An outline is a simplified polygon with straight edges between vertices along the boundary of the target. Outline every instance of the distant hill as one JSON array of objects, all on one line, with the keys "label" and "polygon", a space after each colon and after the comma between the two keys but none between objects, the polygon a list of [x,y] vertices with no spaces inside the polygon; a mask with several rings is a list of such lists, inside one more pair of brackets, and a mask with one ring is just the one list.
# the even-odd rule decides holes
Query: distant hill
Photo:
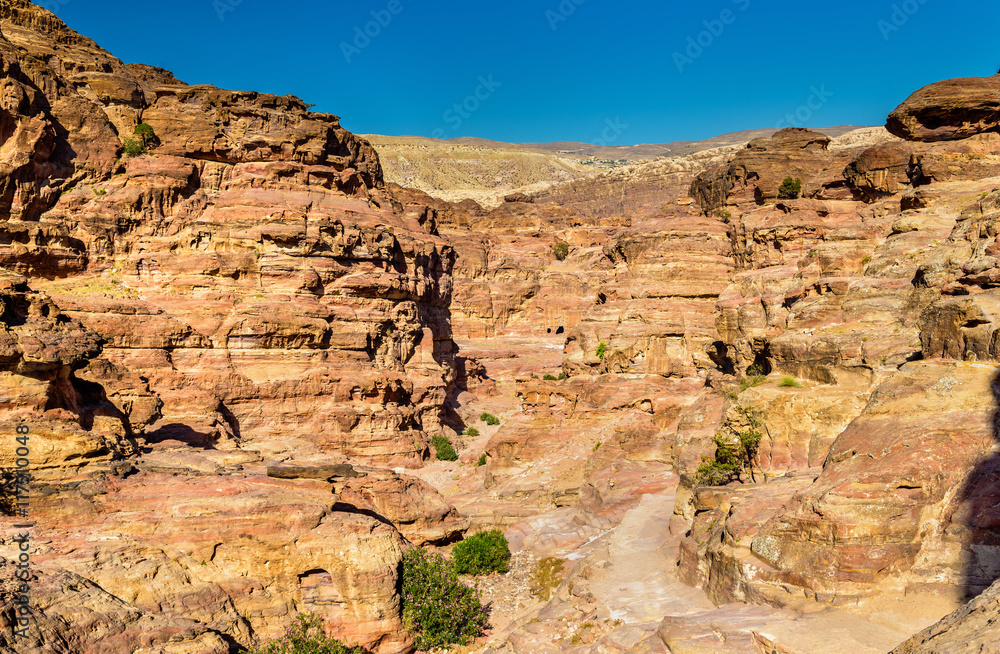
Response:
[{"label": "distant hill", "polygon": [[[778,130],[770,128],[746,130],[725,134],[707,139],[695,141],[676,141],[667,143],[615,146],[597,146],[589,143],[569,142],[543,143],[533,143],[523,144],[528,148],[577,156],[582,155],[605,159],[634,161],[659,157],[680,157],[706,150],[746,143],[756,138],[772,136]],[[843,125],[831,127],[819,127],[809,128],[835,138],[858,129],[860,126]]]},{"label": "distant hill", "polygon": [[[378,151],[387,180],[408,187],[417,188],[445,200],[473,199],[488,207],[500,204],[504,195],[514,192],[540,193],[557,184],[619,168],[630,163],[662,157],[675,158],[724,147],[739,146],[756,138],[770,136],[778,130],[772,128],[740,131],[697,141],[680,141],[658,144],[605,146],[576,142],[530,143],[516,144],[471,137],[464,137],[446,140],[415,136],[364,135]],[[811,128],[835,138],[861,128],[854,126],[843,126]]]}]

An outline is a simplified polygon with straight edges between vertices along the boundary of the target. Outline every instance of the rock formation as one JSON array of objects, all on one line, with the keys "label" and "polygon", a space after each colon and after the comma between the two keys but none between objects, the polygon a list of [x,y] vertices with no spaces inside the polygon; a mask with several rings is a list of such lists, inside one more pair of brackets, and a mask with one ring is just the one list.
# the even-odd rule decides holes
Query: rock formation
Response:
[{"label": "rock formation", "polygon": [[[992,119],[995,78],[941,82],[917,93],[891,115],[887,128],[837,138],[792,128],[745,145],[633,164],[486,207],[386,184],[373,146],[296,98],[187,85],[165,70],[121,62],[25,0],[0,0],[0,141],[0,432],[29,429],[31,514],[17,517],[7,489],[0,535],[0,651],[220,654],[279,635],[298,610],[318,611],[338,637],[381,654],[412,652],[398,593],[399,561],[408,546],[446,547],[470,531],[501,526],[521,553],[550,563],[546,586],[497,626],[489,646],[512,652],[835,652],[829,633],[845,633],[852,651],[888,651],[1000,577],[996,427],[1000,333],[1000,139]],[[993,608],[995,589],[902,647],[899,652],[971,651]],[[739,481],[712,488],[697,473],[725,438],[734,443],[756,428],[761,439]],[[31,642],[13,641],[19,519],[32,519]],[[139,124],[150,125],[158,141],[150,151],[119,159],[120,148]],[[430,435],[449,434],[461,453],[458,462],[428,461]],[[20,456],[12,439],[0,449],[0,467],[10,470]],[[802,181],[801,195],[779,190],[788,177]],[[914,598],[921,608],[894,608],[899,597]]]},{"label": "rock formation", "polygon": [[886,126],[889,131],[903,139],[928,142],[958,140],[1000,129],[1000,121],[997,117],[1000,110],[1000,74],[986,78],[965,78],[946,80],[929,85],[915,92],[889,115]]},{"label": "rock formation", "polygon": [[891,654],[928,654],[976,652],[983,654],[991,654],[1000,650],[996,636],[997,612],[1000,607],[1000,581],[964,607],[918,634],[892,651]]},{"label": "rock formation", "polygon": [[[0,259],[2,263],[4,424],[30,429],[35,559],[35,622],[47,642],[69,642],[70,651],[220,652],[280,633],[300,606],[320,611],[343,638],[385,653],[411,649],[401,619],[396,573],[405,539],[395,525],[418,541],[448,539],[463,529],[450,506],[428,487],[374,470],[348,482],[267,476],[277,466],[337,466],[349,458],[359,464],[421,465],[431,433],[448,429],[448,401],[457,380],[449,312],[454,252],[421,210],[404,208],[386,192],[377,155],[368,143],[341,128],[336,116],[310,112],[298,98],[185,85],[165,70],[122,63],[42,9],[22,0],[0,2],[0,55],[5,80],[0,155]],[[158,141],[150,153],[118,159],[120,146],[140,122],[152,126]],[[15,448],[3,445],[0,465],[14,468]],[[12,530],[6,529],[4,557],[17,558]],[[14,567],[5,565],[4,584],[11,583]]]}]

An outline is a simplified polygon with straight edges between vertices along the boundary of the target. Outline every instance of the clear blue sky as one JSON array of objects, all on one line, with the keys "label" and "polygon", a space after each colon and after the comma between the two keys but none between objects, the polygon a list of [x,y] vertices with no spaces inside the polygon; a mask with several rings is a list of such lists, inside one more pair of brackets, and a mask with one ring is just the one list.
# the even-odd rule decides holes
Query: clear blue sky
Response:
[{"label": "clear blue sky", "polygon": [[[590,0],[507,0],[503,2],[404,0],[333,2],[329,0],[179,0],[144,2],[126,0],[47,0],[63,20],[127,62],[140,62],[168,68],[186,82],[295,95],[341,117],[344,127],[359,133],[473,136],[516,142],[571,140],[619,145],[702,138],[742,129],[777,126],[791,111],[806,125],[883,124],[886,114],[918,87],[943,78],[995,74],[1000,66],[1000,4],[992,0],[843,0],[835,3],[773,0],[634,1]],[[366,27],[373,36],[368,43],[355,32]]]}]

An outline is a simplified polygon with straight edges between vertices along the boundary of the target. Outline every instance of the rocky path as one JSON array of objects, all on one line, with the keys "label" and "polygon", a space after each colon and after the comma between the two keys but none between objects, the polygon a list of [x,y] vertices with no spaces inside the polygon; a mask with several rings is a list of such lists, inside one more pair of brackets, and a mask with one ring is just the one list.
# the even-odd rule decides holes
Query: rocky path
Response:
[{"label": "rocky path", "polygon": [[[510,379],[548,370],[551,357],[539,346],[521,349],[516,357],[485,358],[489,373],[499,380],[496,394],[464,406],[468,423],[478,425],[481,436],[463,441],[461,462],[435,462],[413,473],[439,489],[476,528],[504,528],[519,563],[507,578],[490,578],[485,594],[494,607],[494,632],[477,651],[486,654],[576,654],[697,652],[701,654],[844,654],[884,654],[932,621],[913,620],[913,607],[834,608],[802,599],[789,608],[735,604],[716,607],[701,590],[681,583],[676,574],[681,533],[670,532],[680,478],[660,458],[635,457],[614,444],[616,430],[629,427],[625,421],[600,422],[577,417],[572,429],[555,420],[545,424],[543,440],[534,439],[532,455],[505,469],[493,485],[486,484],[486,467],[476,467],[474,461],[496,435],[515,434],[531,422]],[[560,507],[541,501],[568,476],[586,467],[577,498]],[[551,581],[551,597],[541,597],[535,585],[535,567],[546,560],[559,562],[561,570]],[[484,410],[501,417],[502,427],[489,427],[476,420]],[[596,453],[617,448],[595,465]]]},{"label": "rocky path", "polygon": [[590,584],[590,590],[599,605],[606,607],[612,620],[621,620],[627,624],[660,621],[665,615],[684,615],[715,608],[700,590],[682,584],[671,571],[675,568],[676,548],[664,543],[673,509],[675,496],[671,493],[660,495],[644,495],[637,506],[628,511],[621,523],[610,533],[606,547],[607,557],[599,575]]},{"label": "rocky path", "polygon": [[885,607],[881,611],[837,608],[805,602],[793,609],[734,604],[716,608],[700,590],[681,583],[675,575],[679,539],[670,533],[669,525],[676,497],[677,477],[671,473],[670,490],[644,494],[624,512],[588,521],[578,508],[559,509],[523,520],[507,532],[516,549],[537,561],[547,556],[564,559],[569,573],[549,602],[524,597],[502,614],[502,627],[493,633],[491,641],[476,651],[484,653],[535,654],[543,652],[665,654],[673,652],[697,652],[701,654],[759,654],[766,651],[787,654],[885,654],[919,628],[918,624]]}]

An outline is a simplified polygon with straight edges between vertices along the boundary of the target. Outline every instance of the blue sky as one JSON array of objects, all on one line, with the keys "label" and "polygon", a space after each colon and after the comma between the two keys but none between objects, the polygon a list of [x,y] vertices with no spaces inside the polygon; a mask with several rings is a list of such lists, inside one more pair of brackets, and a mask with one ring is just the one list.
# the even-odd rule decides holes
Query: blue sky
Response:
[{"label": "blue sky", "polygon": [[439,0],[366,0],[346,3],[323,0],[178,0],[138,3],[133,0],[47,0],[43,3],[76,29],[127,62],[140,62],[169,68],[184,82],[296,95],[342,118],[343,126],[358,133],[409,134],[444,137],[473,136],[515,142],[571,140],[615,145],[704,138],[741,129],[794,125],[883,124],[887,113],[920,86],[944,78],[995,74],[1000,66],[1000,2],[951,0],[843,0],[839,2],[736,0],[671,1],[553,0],[486,2]]}]

